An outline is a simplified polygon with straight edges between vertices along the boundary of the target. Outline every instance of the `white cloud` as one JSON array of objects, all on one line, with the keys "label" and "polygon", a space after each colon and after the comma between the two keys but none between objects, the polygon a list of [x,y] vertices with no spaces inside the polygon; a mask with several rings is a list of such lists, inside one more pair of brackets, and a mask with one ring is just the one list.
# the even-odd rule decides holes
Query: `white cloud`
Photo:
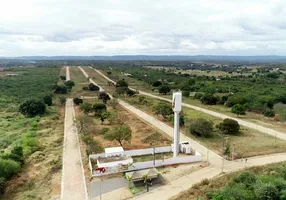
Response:
[{"label": "white cloud", "polygon": [[27,0],[23,1],[13,0],[2,0],[0,10],[0,56],[40,55],[99,55],[132,54],[183,54],[187,55],[204,54],[220,54],[243,55],[274,54],[285,55],[286,51],[286,2],[282,0],[204,0],[200,1],[190,0],[158,0],[154,1],[148,0],[84,0],[80,1],[70,0]]}]

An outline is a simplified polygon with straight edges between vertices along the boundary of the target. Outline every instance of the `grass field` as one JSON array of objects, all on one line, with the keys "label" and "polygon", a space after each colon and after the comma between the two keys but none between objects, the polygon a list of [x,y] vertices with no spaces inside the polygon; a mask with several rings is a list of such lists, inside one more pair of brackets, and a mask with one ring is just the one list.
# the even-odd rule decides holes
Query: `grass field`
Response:
[{"label": "grass field", "polygon": [[61,160],[63,132],[63,113],[55,95],[53,99],[54,102],[52,106],[47,108],[47,112],[42,116],[32,118],[24,116],[17,112],[19,104],[25,100],[34,99],[41,99],[46,95],[54,93],[52,87],[56,84],[59,74],[59,68],[39,67],[28,68],[25,67],[21,68],[12,68],[9,73],[15,73],[20,75],[13,77],[0,77],[0,102],[1,106],[0,113],[0,143],[2,152],[8,152],[10,148],[17,144],[22,144],[29,133],[33,133],[32,138],[36,141],[37,147],[34,151],[28,151],[24,149],[25,162],[20,173],[8,180],[6,190],[3,199],[15,199],[19,200],[38,199],[48,199],[60,195]]},{"label": "grass field", "polygon": [[[190,137],[196,140],[205,146],[209,148],[219,154],[222,154],[222,150],[223,138],[227,136],[230,146],[235,145],[235,152],[244,157],[248,157],[257,155],[261,155],[286,151],[285,141],[281,140],[260,132],[250,129],[241,126],[241,134],[237,135],[226,135],[222,134],[215,130],[213,136],[205,138],[201,137],[197,137],[190,134],[189,131],[190,126],[189,125],[192,120],[196,118],[203,118],[213,122],[214,126],[222,121],[222,119],[214,117],[198,111],[183,107],[182,111],[186,117],[186,121],[185,126],[181,127],[181,131]],[[128,102],[134,106],[139,108],[144,111],[169,124],[169,125],[173,125],[168,121],[166,121],[163,117],[154,115],[153,107],[161,101],[156,99],[145,97],[145,100],[147,100],[147,104],[143,105],[139,103],[139,97],[135,97],[125,97],[124,99]]]}]

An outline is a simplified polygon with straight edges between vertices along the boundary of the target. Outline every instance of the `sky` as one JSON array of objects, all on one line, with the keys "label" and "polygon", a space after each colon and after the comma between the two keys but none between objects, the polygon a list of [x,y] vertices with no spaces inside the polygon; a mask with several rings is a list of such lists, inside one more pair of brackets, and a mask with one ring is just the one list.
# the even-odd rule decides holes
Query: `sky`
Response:
[{"label": "sky", "polygon": [[75,56],[124,55],[282,55],[286,56],[286,0],[280,0],[156,0],[1,0],[0,13],[0,56],[50,56],[71,55]]}]

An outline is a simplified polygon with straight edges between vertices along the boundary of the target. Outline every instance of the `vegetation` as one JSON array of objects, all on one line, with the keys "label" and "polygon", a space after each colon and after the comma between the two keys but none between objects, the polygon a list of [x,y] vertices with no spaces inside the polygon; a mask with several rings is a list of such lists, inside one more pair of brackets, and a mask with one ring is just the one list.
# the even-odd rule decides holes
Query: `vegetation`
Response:
[{"label": "vegetation", "polygon": [[57,85],[55,88],[55,89],[54,93],[59,94],[66,94],[67,92],[68,91],[66,86],[62,85]]},{"label": "vegetation", "polygon": [[98,86],[92,83],[90,83],[88,87],[89,90],[92,91],[99,91],[100,89]]},{"label": "vegetation", "polygon": [[160,86],[158,91],[159,91],[160,94],[164,94],[165,95],[171,91],[171,88],[170,87],[166,85],[161,85],[163,86]]},{"label": "vegetation", "polygon": [[245,109],[243,105],[239,104],[235,104],[232,108],[232,110],[231,108],[232,113],[236,114],[237,116],[241,115],[245,115],[246,113],[245,114]]},{"label": "vegetation", "polygon": [[168,116],[172,114],[173,114],[173,110],[171,105],[166,103],[161,103],[157,104],[154,108],[155,114],[160,115],[162,115],[166,120]]},{"label": "vegetation", "polygon": [[19,110],[23,115],[30,116],[34,116],[44,114],[46,110],[46,106],[45,105],[42,101],[34,100],[27,100],[19,106]]},{"label": "vegetation", "polygon": [[222,133],[227,134],[238,134],[240,129],[240,126],[237,121],[232,119],[227,118],[225,119],[224,119],[222,123],[218,124],[218,126],[217,126],[220,131],[222,131]]},{"label": "vegetation", "polygon": [[102,100],[104,104],[106,104],[108,100],[109,101],[111,99],[109,95],[108,94],[104,92],[100,92],[100,93],[98,97],[101,101]]},{"label": "vegetation", "polygon": [[48,95],[44,97],[43,100],[43,101],[46,105],[51,106],[52,104],[52,97],[49,95]]},{"label": "vegetation", "polygon": [[74,100],[73,101],[75,105],[79,105],[83,103],[83,100],[77,97],[72,99]]},{"label": "vegetation", "polygon": [[207,137],[211,135],[213,131],[213,123],[210,121],[206,120],[202,118],[198,118],[191,122],[190,127],[190,133],[197,136]]},{"label": "vegetation", "polygon": [[125,125],[121,125],[121,126],[116,127],[107,134],[106,133],[105,138],[111,140],[116,140],[123,148],[123,141],[130,141],[132,137],[132,132],[129,126]]}]

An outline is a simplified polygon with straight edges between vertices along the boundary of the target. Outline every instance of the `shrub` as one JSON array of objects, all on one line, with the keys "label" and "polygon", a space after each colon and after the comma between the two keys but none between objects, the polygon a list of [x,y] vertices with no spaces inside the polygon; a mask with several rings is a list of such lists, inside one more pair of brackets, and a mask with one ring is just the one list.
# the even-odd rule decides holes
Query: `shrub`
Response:
[{"label": "shrub", "polygon": [[80,109],[85,113],[83,114],[87,114],[93,110],[93,106],[91,104],[87,103],[83,103],[81,104],[80,105]]},{"label": "shrub", "polygon": [[117,80],[116,87],[125,87],[126,88],[127,87],[128,89],[128,83],[123,79],[118,81]]},{"label": "shrub", "polygon": [[87,91],[89,90],[89,87],[84,86],[83,88],[82,86],[82,90]]},{"label": "shrub", "polygon": [[6,183],[5,178],[1,177],[0,178],[0,196],[4,194],[5,190]]},{"label": "shrub", "polygon": [[106,105],[101,103],[96,103],[98,104],[94,104],[93,107],[92,107],[95,112],[99,112],[106,111],[107,110],[107,106]]},{"label": "shrub", "polygon": [[28,100],[26,101],[20,105],[19,110],[23,115],[30,116],[34,116],[39,115],[45,113],[46,109],[46,105],[43,102],[35,100]]},{"label": "shrub", "polygon": [[257,184],[255,189],[255,193],[258,199],[261,200],[279,200],[280,198],[279,191],[275,188],[276,187],[270,184],[264,184],[260,183],[262,184]]},{"label": "shrub", "polygon": [[61,81],[62,80],[66,80],[66,76],[60,76]]},{"label": "shrub", "polygon": [[240,127],[239,123],[235,120],[227,118],[223,120],[223,122],[218,125],[218,129],[224,133],[225,134],[238,134],[239,132]]},{"label": "shrub", "polygon": [[109,95],[108,94],[104,92],[100,92],[99,96],[97,97],[102,100],[104,104],[105,103],[106,105],[107,101],[111,99]]},{"label": "shrub", "polygon": [[273,110],[269,108],[267,108],[263,113],[265,117],[274,117],[275,115],[275,114],[274,110]]},{"label": "shrub", "polygon": [[99,91],[100,89],[98,86],[92,83],[90,83],[88,87],[90,91]]},{"label": "shrub", "polygon": [[182,96],[187,97],[191,96],[190,95],[190,92],[188,91],[183,91],[182,94]]},{"label": "shrub", "polygon": [[203,104],[210,105],[216,105],[216,104],[218,100],[219,99],[212,94],[208,93],[204,94],[200,99],[200,100]]},{"label": "shrub", "polygon": [[173,114],[173,110],[171,105],[169,104],[160,102],[160,103],[157,104],[154,108],[155,114],[160,115],[161,115],[166,119],[168,115],[169,115]]},{"label": "shrub", "polygon": [[202,118],[198,118],[191,122],[190,127],[190,133],[194,135],[206,137],[211,135],[213,131],[213,123]]},{"label": "shrub", "polygon": [[73,99],[74,104],[77,105],[78,105],[83,103],[83,100],[77,97]]},{"label": "shrub", "polygon": [[194,98],[200,100],[203,96],[204,94],[200,92],[196,92]]},{"label": "shrub", "polygon": [[122,147],[123,145],[123,141],[130,141],[132,137],[132,132],[129,126],[125,125],[121,125],[121,126],[116,127],[109,133],[105,135],[105,138],[109,140],[116,140]]},{"label": "shrub", "polygon": [[71,80],[69,80],[65,82],[64,85],[69,88],[71,88],[76,84]]},{"label": "shrub", "polygon": [[249,172],[243,172],[241,173],[235,177],[233,178],[233,182],[235,183],[239,183],[244,185],[249,188],[253,188],[253,186],[256,182],[257,181],[256,177],[253,173]]},{"label": "shrub", "polygon": [[151,85],[154,87],[158,87],[162,85],[162,82],[157,80],[158,81],[156,81]]},{"label": "shrub", "polygon": [[12,176],[12,175],[17,173],[19,172],[21,168],[20,164],[15,161],[11,160],[7,160],[0,158],[0,177],[8,178]]},{"label": "shrub", "polygon": [[136,93],[134,90],[128,89],[126,93],[128,96],[134,96]]},{"label": "shrub", "polygon": [[110,130],[109,128],[103,128],[100,130],[100,134],[103,135],[107,134]]},{"label": "shrub", "polygon": [[277,113],[278,115],[280,120],[284,121],[285,119],[286,121],[286,104],[278,103],[276,104],[275,104],[273,108],[276,114]]},{"label": "shrub", "polygon": [[66,98],[62,96],[60,96],[59,99],[61,105],[65,104],[66,102]]},{"label": "shrub", "polygon": [[54,93],[59,94],[66,94],[67,92],[67,87],[63,85],[57,85],[55,89]]},{"label": "shrub", "polygon": [[233,106],[231,110],[233,112],[231,113],[237,114],[237,116],[241,115],[245,115],[246,114],[245,111],[244,105],[243,107],[241,104],[237,104]]},{"label": "shrub", "polygon": [[46,105],[51,106],[52,104],[52,100],[51,96],[48,95],[44,97],[43,100],[43,101]]},{"label": "shrub", "polygon": [[165,95],[171,91],[170,87],[166,85],[163,85],[159,87],[159,92],[160,94],[164,94]]}]

